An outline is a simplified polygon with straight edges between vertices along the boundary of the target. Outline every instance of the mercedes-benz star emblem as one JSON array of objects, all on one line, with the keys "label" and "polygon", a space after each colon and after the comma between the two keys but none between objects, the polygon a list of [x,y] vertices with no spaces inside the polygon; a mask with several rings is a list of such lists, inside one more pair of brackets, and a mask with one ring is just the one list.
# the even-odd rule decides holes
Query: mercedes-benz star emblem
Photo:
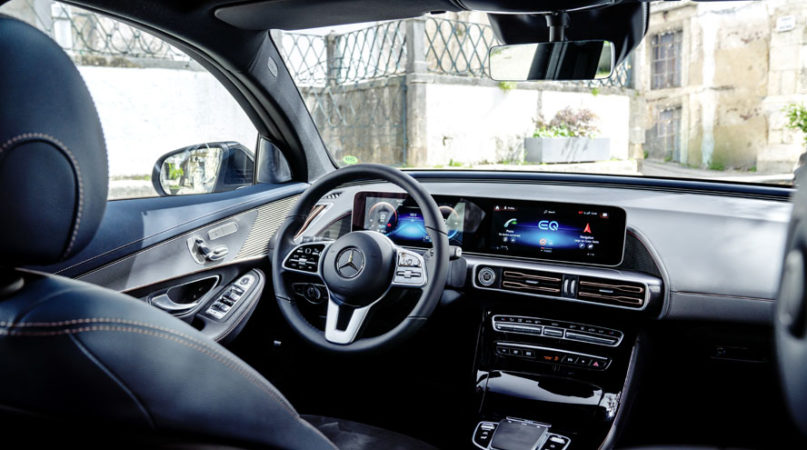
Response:
[{"label": "mercedes-benz star emblem", "polygon": [[336,270],[339,275],[345,278],[353,278],[359,275],[363,269],[365,264],[364,254],[357,247],[350,247],[341,251],[338,255],[336,261]]}]

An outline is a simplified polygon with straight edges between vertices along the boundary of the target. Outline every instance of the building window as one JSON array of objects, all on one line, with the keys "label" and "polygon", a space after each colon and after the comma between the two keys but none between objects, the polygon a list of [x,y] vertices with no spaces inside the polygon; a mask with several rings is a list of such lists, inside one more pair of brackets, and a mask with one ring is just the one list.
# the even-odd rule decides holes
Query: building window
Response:
[{"label": "building window", "polygon": [[648,143],[648,158],[667,161],[681,161],[681,115],[682,109],[679,105],[671,108],[667,108],[659,111],[657,115],[655,125],[649,130]]},{"label": "building window", "polygon": [[681,75],[682,71],[681,66],[681,59],[682,39],[683,31],[678,31],[661,33],[652,36],[651,40],[652,56],[652,76],[651,89],[661,89],[675,87],[680,87],[682,84]]}]

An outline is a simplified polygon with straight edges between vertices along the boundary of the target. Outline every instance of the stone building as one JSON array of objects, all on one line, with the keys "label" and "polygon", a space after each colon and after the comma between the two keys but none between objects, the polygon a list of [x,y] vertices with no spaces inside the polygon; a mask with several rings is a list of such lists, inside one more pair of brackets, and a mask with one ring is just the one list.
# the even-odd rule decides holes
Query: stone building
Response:
[{"label": "stone building", "polygon": [[782,110],[786,105],[807,101],[807,3],[802,0],[769,0],[762,2],[674,2],[653,4],[648,35],[634,53],[634,84],[644,103],[638,116],[643,118],[633,131],[644,134],[644,156],[650,159],[676,161],[689,166],[716,169],[733,168],[773,172],[789,172],[805,148],[802,133],[786,128],[786,118]]}]

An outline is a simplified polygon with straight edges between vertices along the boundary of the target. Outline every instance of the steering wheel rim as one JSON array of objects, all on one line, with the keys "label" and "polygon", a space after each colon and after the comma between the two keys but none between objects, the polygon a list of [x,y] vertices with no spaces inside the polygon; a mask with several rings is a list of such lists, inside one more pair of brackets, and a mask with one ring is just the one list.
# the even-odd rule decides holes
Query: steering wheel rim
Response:
[{"label": "steering wheel rim", "polygon": [[[438,206],[432,197],[421,184],[409,175],[397,169],[378,164],[358,164],[341,168],[320,178],[305,191],[277,231],[272,256],[272,276],[275,294],[279,308],[291,327],[306,341],[323,349],[338,352],[363,352],[377,350],[402,341],[418,330],[435,309],[443,292],[448,274],[449,258],[449,246],[446,227]],[[422,289],[421,295],[413,309],[397,326],[378,336],[354,339],[346,343],[337,343],[327,339],[325,333],[305,319],[298,306],[297,301],[287,288],[285,274],[290,270],[284,267],[285,260],[299,245],[294,243],[294,234],[300,229],[312,208],[325,194],[345,183],[375,179],[390,182],[401,188],[413,199],[420,209],[432,246],[427,259],[421,258],[426,281],[424,286],[407,286]],[[319,260],[320,268],[327,262],[333,263],[337,244],[343,246],[351,240],[360,240],[372,246],[386,247],[385,239],[396,249],[395,264],[396,271],[398,262],[397,252],[415,253],[394,245],[385,235],[373,232],[352,232],[341,237],[324,250]],[[354,315],[359,315],[360,307],[339,303],[339,295],[334,293],[318,268],[318,275],[328,290],[328,317],[326,321],[326,332],[331,324],[332,303],[353,308],[350,319],[352,325]],[[362,312],[366,314],[374,305],[383,300],[385,293],[373,300]],[[347,238],[358,233],[367,233],[359,237]],[[363,316],[358,327],[363,328],[364,320]],[[397,278],[393,272],[393,281]]]},{"label": "steering wheel rim", "polygon": [[807,191],[803,186],[793,195],[793,210],[788,230],[779,289],[777,296],[775,313],[773,318],[777,361],[784,395],[793,419],[803,433],[807,433],[807,404],[803,401],[807,393]]}]

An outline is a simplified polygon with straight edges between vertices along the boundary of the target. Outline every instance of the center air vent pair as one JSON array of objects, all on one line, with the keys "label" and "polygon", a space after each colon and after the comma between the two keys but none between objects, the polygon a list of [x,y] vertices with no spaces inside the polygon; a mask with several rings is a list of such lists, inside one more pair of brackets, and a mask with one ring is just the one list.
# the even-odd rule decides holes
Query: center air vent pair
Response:
[{"label": "center air vent pair", "polygon": [[491,266],[483,266],[478,268],[475,277],[477,287],[517,293],[583,300],[588,302],[640,309],[645,306],[648,299],[648,288],[646,284],[638,282],[608,278],[565,273]]}]

